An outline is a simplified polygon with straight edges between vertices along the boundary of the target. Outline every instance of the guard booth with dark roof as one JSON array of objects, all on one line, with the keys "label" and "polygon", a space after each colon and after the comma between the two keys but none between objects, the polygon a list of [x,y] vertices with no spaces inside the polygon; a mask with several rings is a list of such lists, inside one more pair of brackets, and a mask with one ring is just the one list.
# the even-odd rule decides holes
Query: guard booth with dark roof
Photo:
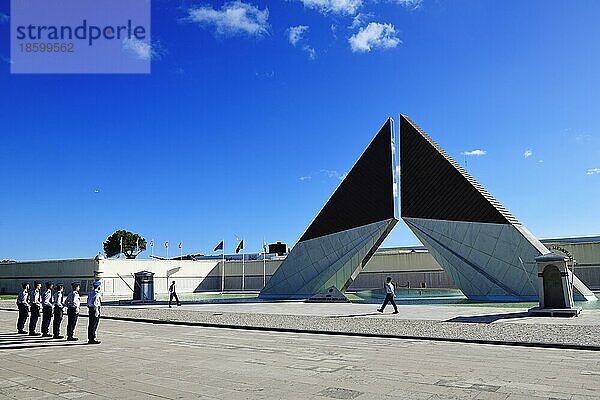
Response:
[{"label": "guard booth with dark roof", "polygon": [[141,271],[134,274],[134,289],[133,300],[136,301],[152,302],[155,301],[154,292],[154,273],[147,271]]}]

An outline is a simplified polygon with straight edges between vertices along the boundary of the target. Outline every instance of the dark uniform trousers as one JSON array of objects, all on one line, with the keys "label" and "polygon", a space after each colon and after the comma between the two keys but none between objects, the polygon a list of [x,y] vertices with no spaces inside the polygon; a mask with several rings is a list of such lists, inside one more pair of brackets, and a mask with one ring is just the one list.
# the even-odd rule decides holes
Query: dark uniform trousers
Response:
[{"label": "dark uniform trousers", "polygon": [[176,292],[171,292],[169,298],[169,306],[171,306],[173,299],[175,299],[178,306],[180,305],[180,302]]},{"label": "dark uniform trousers", "polygon": [[73,337],[77,322],[79,316],[75,307],[68,307],[67,312],[67,322],[68,320],[67,327],[67,337],[71,338]]},{"label": "dark uniform trousers", "polygon": [[18,309],[19,311],[17,325],[17,330],[19,331],[23,331],[27,320],[29,315],[29,308],[27,305],[23,304],[18,304]]},{"label": "dark uniform trousers", "polygon": [[38,320],[40,316],[40,308],[38,305],[32,304],[31,307],[31,312],[29,326],[29,333],[34,333],[36,329]]},{"label": "dark uniform trousers", "polygon": [[381,308],[381,310],[384,310],[389,301],[389,303],[391,303],[394,308],[395,311],[398,311],[397,306],[395,302],[394,295],[390,293],[387,293],[383,304]]},{"label": "dark uniform trousers", "polygon": [[60,336],[60,329],[63,317],[63,308],[61,307],[54,307],[53,331],[53,336],[58,337],[56,336]]},{"label": "dark uniform trousers", "polygon": [[42,311],[42,325],[41,330],[43,334],[48,334],[50,325],[52,318],[52,306],[43,306]]},{"label": "dark uniform trousers", "polygon": [[96,333],[98,326],[100,317],[95,315],[95,308],[93,307],[88,307],[89,314],[88,333],[88,340],[95,340],[96,338]]}]

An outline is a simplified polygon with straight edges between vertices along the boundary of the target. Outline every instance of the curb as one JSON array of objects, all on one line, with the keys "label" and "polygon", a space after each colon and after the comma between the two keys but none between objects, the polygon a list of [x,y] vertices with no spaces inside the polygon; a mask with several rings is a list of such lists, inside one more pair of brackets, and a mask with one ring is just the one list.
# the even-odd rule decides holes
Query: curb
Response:
[{"label": "curb", "polygon": [[[120,321],[139,323],[147,323],[159,325],[168,325],[230,329],[266,332],[293,333],[318,334],[323,335],[394,339],[444,342],[453,343],[478,344],[536,348],[589,351],[600,351],[600,346],[571,344],[534,342],[523,342],[457,338],[451,338],[424,336],[402,335],[336,331],[271,327],[266,327],[246,325],[219,324],[215,323],[163,320],[140,318],[109,316],[102,315],[101,319]],[[4,308],[0,307],[0,311],[10,311],[17,312],[18,310]]]}]

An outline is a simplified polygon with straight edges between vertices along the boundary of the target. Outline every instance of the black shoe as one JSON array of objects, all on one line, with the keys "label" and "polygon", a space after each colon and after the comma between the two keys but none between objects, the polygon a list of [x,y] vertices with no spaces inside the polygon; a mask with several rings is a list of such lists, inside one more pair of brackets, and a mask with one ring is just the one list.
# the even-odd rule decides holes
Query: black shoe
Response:
[{"label": "black shoe", "polygon": [[398,314],[399,312],[397,310],[392,313],[393,314]]},{"label": "black shoe", "polygon": [[167,307],[172,308],[172,306],[170,305]]},{"label": "black shoe", "polygon": [[52,337],[54,338],[52,339],[64,339],[64,336],[56,335]]},{"label": "black shoe", "polygon": [[102,342],[98,340],[93,339],[95,340],[90,340],[89,339],[88,344],[99,344]]},{"label": "black shoe", "polygon": [[29,332],[29,334],[27,335],[32,336],[39,336],[42,334],[35,332]]},{"label": "black shoe", "polygon": [[381,309],[377,309],[378,312],[383,313],[383,310]]},{"label": "black shoe", "polygon": [[69,337],[68,336],[67,341],[78,341],[78,338],[73,337]]},{"label": "black shoe", "polygon": [[19,334],[29,334],[27,332],[23,330],[20,330],[16,333]]},{"label": "black shoe", "polygon": [[51,337],[53,336],[47,333],[45,333],[40,336],[45,337]]}]

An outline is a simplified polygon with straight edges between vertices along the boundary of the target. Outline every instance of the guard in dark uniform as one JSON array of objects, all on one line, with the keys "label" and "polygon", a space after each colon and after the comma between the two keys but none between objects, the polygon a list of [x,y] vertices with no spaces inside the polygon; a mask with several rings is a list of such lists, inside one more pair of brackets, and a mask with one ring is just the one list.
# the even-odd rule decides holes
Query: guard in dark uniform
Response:
[{"label": "guard in dark uniform", "polygon": [[63,339],[64,337],[60,335],[60,330],[63,317],[64,313],[64,288],[62,284],[58,282],[53,298],[53,339]]},{"label": "guard in dark uniform", "polygon": [[30,292],[29,297],[30,308],[31,316],[30,314],[29,331],[29,336],[39,336],[40,334],[36,332],[37,324],[38,320],[40,316],[42,307],[41,298],[41,282],[34,282],[34,290]]},{"label": "guard in dark uniform", "polygon": [[52,319],[53,310],[52,301],[52,297],[53,283],[49,282],[45,283],[46,290],[42,294],[42,325],[41,329],[42,333],[42,337],[52,337],[49,333],[50,324]]},{"label": "guard in dark uniform", "polygon": [[100,292],[101,282],[96,280],[93,284],[93,289],[88,294],[87,301],[89,322],[88,323],[88,344],[100,344],[101,342],[96,339],[96,333],[98,326],[100,317],[101,301],[101,294]]},{"label": "guard in dark uniform", "polygon": [[19,334],[28,334],[24,329],[27,320],[29,316],[29,283],[25,282],[22,285],[22,291],[18,295],[17,300],[17,304],[19,312],[18,314],[17,329]]},{"label": "guard in dark uniform", "polygon": [[178,307],[181,305],[178,297],[176,291],[175,281],[172,281],[172,283],[169,288],[169,302],[168,304],[170,309],[172,305],[172,300],[175,299]]},{"label": "guard in dark uniform", "polygon": [[67,341],[76,341],[79,339],[75,337],[74,338],[74,334],[77,323],[80,310],[80,296],[79,294],[80,286],[79,282],[72,282],[72,291],[67,298],[66,304],[67,308],[67,315],[68,319],[67,330]]}]

